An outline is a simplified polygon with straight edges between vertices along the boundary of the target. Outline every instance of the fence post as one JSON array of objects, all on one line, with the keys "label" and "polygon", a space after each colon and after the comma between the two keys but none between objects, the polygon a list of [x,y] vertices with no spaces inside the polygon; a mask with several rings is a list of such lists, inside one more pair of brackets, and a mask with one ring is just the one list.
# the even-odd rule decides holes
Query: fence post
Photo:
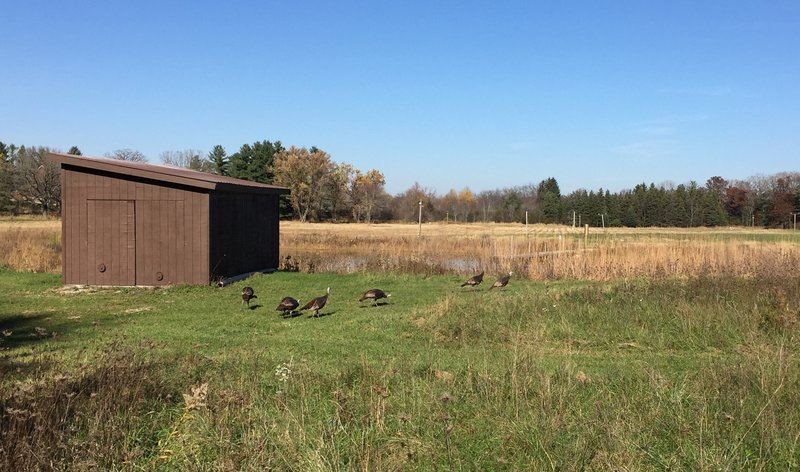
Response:
[{"label": "fence post", "polygon": [[419,222],[418,233],[418,237],[421,237],[421,233],[422,225],[421,225],[423,201],[419,201]]},{"label": "fence post", "polygon": [[526,209],[525,214],[525,228],[526,236],[527,238],[529,233],[528,228],[528,212]]},{"label": "fence post", "polygon": [[586,250],[589,231],[589,226],[587,223],[584,227],[584,250]]}]

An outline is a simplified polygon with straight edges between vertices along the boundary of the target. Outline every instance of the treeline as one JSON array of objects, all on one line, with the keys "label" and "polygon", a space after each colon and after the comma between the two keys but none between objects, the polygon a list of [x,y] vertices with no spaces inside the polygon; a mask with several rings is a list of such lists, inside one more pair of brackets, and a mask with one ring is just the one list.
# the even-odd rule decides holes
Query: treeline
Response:
[{"label": "treeline", "polygon": [[[195,150],[165,151],[159,156],[161,163],[259,182],[287,186],[292,192],[281,203],[281,216],[306,221],[417,221],[421,207],[423,221],[482,222],[521,222],[600,226],[617,227],[686,227],[736,225],[767,227],[793,227],[800,205],[800,173],[790,172],[730,181],[718,176],[711,177],[703,184],[638,184],[632,189],[614,193],[604,189],[575,191],[562,196],[557,179],[550,177],[536,183],[473,193],[470,189],[453,190],[441,195],[416,183],[402,193],[392,196],[385,191],[386,178],[378,169],[360,170],[349,164],[335,162],[327,152],[315,147],[284,147],[281,142],[264,140],[245,144],[230,156],[220,144],[207,153]],[[60,181],[58,167],[43,159],[49,148],[7,145],[0,142],[0,212],[14,213],[59,211]],[[104,154],[110,158],[135,161],[147,161],[146,157],[136,150],[123,149]],[[80,150],[74,146],[68,153],[80,155]]]}]

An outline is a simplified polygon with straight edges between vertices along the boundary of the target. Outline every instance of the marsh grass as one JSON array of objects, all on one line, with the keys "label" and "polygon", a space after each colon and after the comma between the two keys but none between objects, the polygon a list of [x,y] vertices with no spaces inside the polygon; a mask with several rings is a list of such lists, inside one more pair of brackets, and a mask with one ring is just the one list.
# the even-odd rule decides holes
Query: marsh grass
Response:
[{"label": "marsh grass", "polygon": [[8,267],[19,271],[32,272],[48,272],[53,273],[61,271],[61,236],[60,231],[55,231],[49,228],[33,227],[5,227],[0,224],[0,267]]},{"label": "marsh grass", "polygon": [[[0,344],[0,461],[7,470],[750,470],[793,470],[800,467],[800,364],[797,359],[800,288],[796,280],[699,277],[676,280],[636,280],[605,282],[534,282],[515,280],[503,291],[459,289],[460,277],[375,274],[281,273],[250,278],[261,304],[250,310],[240,306],[241,282],[224,288],[176,287],[154,290],[101,290],[74,292],[59,289],[57,276],[0,271],[0,328],[9,333]],[[331,301],[320,317],[283,318],[272,309],[284,294],[307,300],[332,285]],[[357,303],[360,292],[375,285],[394,293],[389,304],[374,308]]]},{"label": "marsh grass", "polygon": [[292,222],[282,224],[281,253],[291,257],[291,266],[303,272],[405,272],[423,274],[465,274],[482,270],[496,274],[511,271],[519,276],[533,280],[613,280],[623,278],[656,277],[660,278],[685,277],[701,274],[712,276],[800,276],[800,233],[789,231],[773,231],[745,229],[592,229],[585,238],[582,230],[558,226],[532,225],[527,231],[521,225],[452,225],[432,224],[424,225],[422,237],[418,237],[414,225],[357,225],[303,224]]}]

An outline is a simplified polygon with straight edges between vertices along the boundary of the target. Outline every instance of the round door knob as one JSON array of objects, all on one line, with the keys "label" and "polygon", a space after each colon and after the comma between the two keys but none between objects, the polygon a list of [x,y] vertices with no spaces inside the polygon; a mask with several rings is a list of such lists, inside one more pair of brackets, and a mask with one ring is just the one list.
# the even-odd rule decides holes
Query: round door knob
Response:
[{"label": "round door knob", "polygon": [[98,271],[102,273],[106,271],[106,266],[104,263],[100,263],[97,268],[98,268]]}]

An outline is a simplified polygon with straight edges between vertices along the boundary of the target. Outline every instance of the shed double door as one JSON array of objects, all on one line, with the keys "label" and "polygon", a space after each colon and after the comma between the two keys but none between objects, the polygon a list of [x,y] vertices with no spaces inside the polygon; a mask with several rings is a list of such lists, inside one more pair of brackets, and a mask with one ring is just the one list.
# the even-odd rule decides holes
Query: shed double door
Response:
[{"label": "shed double door", "polygon": [[135,202],[130,200],[87,200],[87,252],[88,256],[87,275],[87,283],[91,285],[113,285],[118,286],[135,285],[135,263],[136,245],[135,222]]},{"label": "shed double door", "polygon": [[176,200],[145,200],[136,202],[136,285],[164,285],[185,282],[186,278],[184,260],[185,256],[184,245],[184,202]]},{"label": "shed double door", "polygon": [[182,221],[183,211],[183,201],[87,200],[87,220],[88,284],[124,286],[141,285],[163,285],[184,281],[184,264],[178,263],[183,254],[184,234]]}]

